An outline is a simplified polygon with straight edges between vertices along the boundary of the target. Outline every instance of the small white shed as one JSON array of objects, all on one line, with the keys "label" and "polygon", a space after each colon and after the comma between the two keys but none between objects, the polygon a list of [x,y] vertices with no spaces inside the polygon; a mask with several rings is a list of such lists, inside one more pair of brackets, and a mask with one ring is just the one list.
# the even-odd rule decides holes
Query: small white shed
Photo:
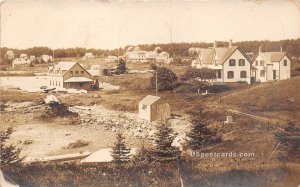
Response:
[{"label": "small white shed", "polygon": [[144,119],[151,122],[152,121],[170,118],[171,114],[170,108],[169,104],[164,101],[161,97],[150,95],[148,95],[139,102],[139,118]]}]

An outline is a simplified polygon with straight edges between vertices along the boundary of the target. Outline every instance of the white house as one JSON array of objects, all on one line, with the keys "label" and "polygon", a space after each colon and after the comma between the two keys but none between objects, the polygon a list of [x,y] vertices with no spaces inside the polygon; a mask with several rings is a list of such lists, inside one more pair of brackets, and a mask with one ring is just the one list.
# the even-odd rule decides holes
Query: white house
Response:
[{"label": "white house", "polygon": [[260,46],[259,52],[256,57],[253,63],[253,65],[256,69],[253,73],[257,82],[264,82],[276,80],[282,80],[287,79],[291,77],[291,61],[290,59],[285,52],[274,52],[261,52],[261,48]]},{"label": "white house", "polygon": [[58,64],[54,66],[50,66],[48,69],[48,77],[49,85],[50,87],[61,88],[66,88],[81,89],[90,90],[91,83],[93,82],[92,78],[93,78],[91,74],[80,64],[77,62],[71,62],[63,61],[58,63]]},{"label": "white house", "polygon": [[200,69],[201,68],[201,64],[199,60],[197,59],[193,60],[192,61],[191,66],[194,68]]},{"label": "white house", "polygon": [[13,60],[12,65],[13,68],[19,67],[23,67],[31,65],[30,64],[30,60],[28,59],[21,58],[17,58]]},{"label": "white house", "polygon": [[228,82],[244,82],[251,83],[251,61],[243,51],[237,46],[232,46],[232,42],[230,39],[228,47],[217,47],[217,42],[214,43],[214,47],[210,48],[200,48],[198,53],[199,53],[198,59],[192,61],[192,67],[199,68],[205,68],[214,69],[216,72],[216,78],[214,81],[223,83]]},{"label": "white house", "polygon": [[160,47],[156,47],[153,51],[149,51],[141,50],[140,47],[134,47],[136,48],[130,47],[129,46],[125,54],[125,57],[128,62],[144,62],[153,61],[167,63],[167,64],[171,62],[172,62],[172,58],[170,58],[168,53],[165,51],[161,52],[160,53],[161,49]]},{"label": "white house", "polygon": [[169,104],[164,101],[161,97],[150,95],[148,95],[139,102],[139,118],[144,119],[148,121],[162,120],[165,119],[170,118],[171,114],[170,108]]},{"label": "white house", "polygon": [[28,58],[27,54],[20,54],[20,58],[27,59],[28,59]]},{"label": "white house", "polygon": [[30,55],[29,60],[31,61],[35,61],[36,59],[35,55]]},{"label": "white house", "polygon": [[145,55],[146,55],[146,59],[149,60],[156,60],[156,59],[158,55],[157,51],[159,50],[155,50],[153,51],[147,51]]},{"label": "white house", "polygon": [[190,48],[189,48],[188,52],[191,54],[197,54],[201,48],[196,47],[192,47]]},{"label": "white house", "polygon": [[[126,52],[125,56],[128,61],[131,62],[143,62],[147,61],[146,56],[147,51],[138,50],[134,50],[132,51]],[[140,48],[136,48],[134,49],[138,49]]]},{"label": "white house", "polygon": [[52,62],[52,56],[48,55],[41,55],[41,58],[42,62],[50,62],[48,61]]},{"label": "white house", "polygon": [[94,55],[91,53],[85,53],[85,54],[82,59],[85,60],[94,58]]},{"label": "white house", "polygon": [[6,53],[7,60],[8,59],[14,59],[14,52],[12,50],[8,50]]},{"label": "white house", "polygon": [[117,62],[118,61],[118,57],[116,56],[107,56],[105,59],[106,62]]},{"label": "white house", "polygon": [[169,53],[165,52],[167,51],[163,51],[157,55],[156,62],[161,62],[169,64],[171,61],[172,63],[172,59],[169,57]]}]

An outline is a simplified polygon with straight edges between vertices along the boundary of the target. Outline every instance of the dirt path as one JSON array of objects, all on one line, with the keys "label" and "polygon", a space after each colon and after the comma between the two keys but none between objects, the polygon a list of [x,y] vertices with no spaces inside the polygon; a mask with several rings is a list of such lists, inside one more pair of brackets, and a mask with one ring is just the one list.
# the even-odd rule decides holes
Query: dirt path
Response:
[{"label": "dirt path", "polygon": [[264,122],[272,122],[270,123],[277,122],[282,122],[285,120],[281,119],[272,117],[266,117],[255,115],[249,113],[243,112],[242,111],[230,108],[227,105],[226,107],[221,105],[221,106],[219,105],[212,104],[208,105],[205,105],[208,107],[220,109],[222,109],[234,114],[242,116],[246,116],[259,121]]}]

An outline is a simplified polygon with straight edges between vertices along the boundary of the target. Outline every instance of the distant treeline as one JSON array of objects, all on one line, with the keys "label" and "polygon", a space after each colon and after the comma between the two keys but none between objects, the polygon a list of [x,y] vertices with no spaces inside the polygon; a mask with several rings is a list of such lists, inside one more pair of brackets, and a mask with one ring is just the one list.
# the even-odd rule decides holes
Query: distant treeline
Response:
[{"label": "distant treeline", "polygon": [[[1,58],[3,58],[7,50],[12,50],[17,58],[22,52],[28,55],[32,55],[39,56],[44,54],[53,55],[53,51],[55,58],[81,57],[88,52],[93,53],[93,55],[98,56],[105,57],[109,55],[113,55],[117,56],[118,54],[123,55],[125,50],[128,46],[123,48],[111,50],[78,48],[69,48],[55,49],[54,52],[51,48],[45,47],[36,47],[25,49],[12,49],[4,47],[0,49]],[[283,49],[283,51],[288,52],[290,56],[294,57],[300,57],[300,38],[296,39],[292,39],[276,41],[267,41],[269,40],[261,41],[243,41],[234,43],[232,44],[240,46],[243,51],[247,53],[257,53],[259,46],[262,46],[262,51],[280,51],[281,46]],[[211,47],[214,45],[211,43],[198,42],[194,43],[184,43],[162,44],[147,44],[137,45],[143,50],[154,50],[155,47],[159,46],[163,51],[167,51],[171,56],[188,56],[188,49],[191,47],[202,47],[204,48]],[[228,41],[218,41],[217,44],[219,46],[228,46]]]}]

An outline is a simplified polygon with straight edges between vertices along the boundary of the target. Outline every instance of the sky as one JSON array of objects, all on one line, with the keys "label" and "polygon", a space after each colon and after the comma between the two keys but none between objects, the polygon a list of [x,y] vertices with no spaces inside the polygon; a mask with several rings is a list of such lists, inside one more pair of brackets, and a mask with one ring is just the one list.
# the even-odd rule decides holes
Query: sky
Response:
[{"label": "sky", "polygon": [[10,0],[1,2],[0,47],[18,48],[20,49],[37,46],[45,46],[54,48],[84,47],[89,48],[112,49],[129,45],[180,42],[201,42],[226,41],[230,39],[234,41],[255,40],[276,40],[300,38],[300,0],[190,0],[136,1],[90,0],[68,0],[64,1],[54,0]]}]

